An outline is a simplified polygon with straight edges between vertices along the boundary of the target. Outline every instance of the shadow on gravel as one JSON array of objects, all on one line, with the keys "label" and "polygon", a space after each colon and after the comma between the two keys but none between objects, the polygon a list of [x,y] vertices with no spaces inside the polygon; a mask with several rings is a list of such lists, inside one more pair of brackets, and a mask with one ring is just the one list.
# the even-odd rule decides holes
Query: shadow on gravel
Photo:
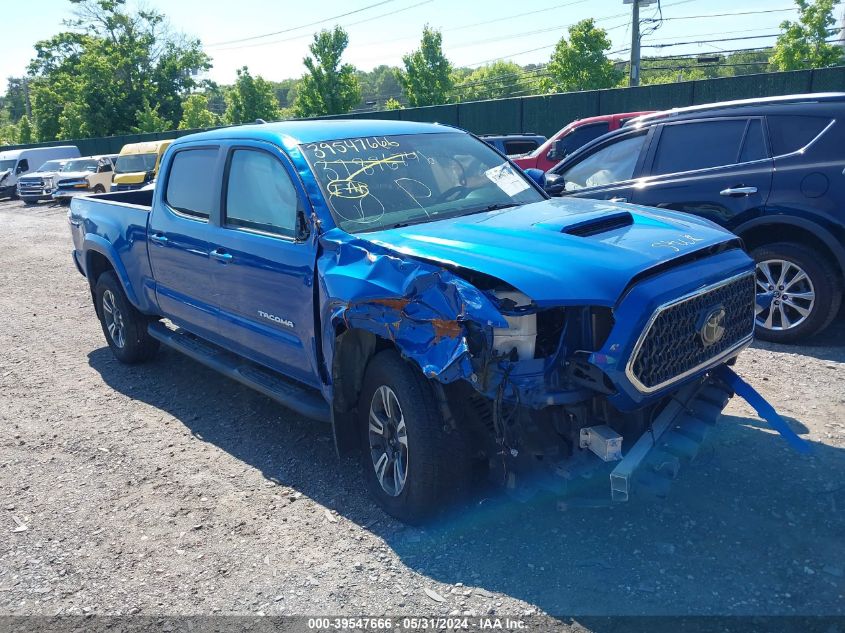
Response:
[{"label": "shadow on gravel", "polygon": [[[539,497],[525,504],[498,497],[476,501],[425,529],[405,527],[378,511],[365,494],[356,460],[337,461],[327,427],[293,415],[273,402],[173,352],[163,351],[154,362],[139,368],[117,364],[106,347],[89,354],[89,363],[113,389],[174,415],[196,437],[213,444],[277,482],[293,488],[384,539],[408,567],[438,583],[463,584],[452,592],[472,591],[466,609],[496,601],[489,592],[499,592],[521,599],[557,616],[736,614],[845,614],[842,544],[845,533],[845,484],[845,451],[817,444],[814,455],[805,458],[791,451],[779,436],[761,428],[757,420],[725,417],[706,441],[695,460],[682,469],[668,500],[648,502],[641,500],[604,508],[575,507],[561,512],[554,497]],[[598,631],[613,631],[613,623],[595,619]],[[793,427],[801,433],[803,426],[793,420]]]},{"label": "shadow on gravel", "polygon": [[845,307],[843,307],[835,321],[824,331],[803,341],[798,345],[788,345],[773,343],[757,340],[753,343],[753,347],[780,353],[789,353],[842,363],[845,363]]}]

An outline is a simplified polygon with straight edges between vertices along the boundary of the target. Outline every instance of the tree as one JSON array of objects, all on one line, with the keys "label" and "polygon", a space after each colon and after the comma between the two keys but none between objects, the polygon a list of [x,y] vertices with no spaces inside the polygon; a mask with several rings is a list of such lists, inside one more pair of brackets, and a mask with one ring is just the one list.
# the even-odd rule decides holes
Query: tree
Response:
[{"label": "tree", "polygon": [[622,74],[607,57],[606,53],[612,46],[605,30],[595,27],[594,19],[590,18],[581,21],[569,28],[569,42],[564,37],[558,42],[547,67],[549,76],[543,83],[544,90],[551,92],[561,92],[607,88],[616,86],[619,82]]},{"label": "tree", "polygon": [[303,117],[345,113],[361,101],[361,88],[353,65],[341,63],[341,58],[348,44],[348,35],[341,27],[337,26],[332,30],[323,30],[314,35],[314,42],[308,47],[313,57],[307,56],[303,61],[307,71],[298,87],[294,107],[298,115]]},{"label": "tree", "polygon": [[428,25],[424,26],[420,48],[413,51],[403,56],[404,71],[400,72],[399,79],[409,103],[413,107],[447,103],[453,85],[451,75],[452,66],[442,51],[442,34]]},{"label": "tree", "polygon": [[278,120],[280,116],[279,106],[271,83],[260,76],[253,77],[246,66],[237,70],[237,78],[235,84],[226,94],[227,107],[224,117],[227,122],[232,124],[253,123],[256,119],[271,120]]},{"label": "tree", "polygon": [[208,99],[204,94],[191,94],[183,101],[182,108],[183,115],[178,127],[181,129],[188,129],[209,128],[217,125],[217,117],[209,110]]},{"label": "tree", "polygon": [[152,106],[145,98],[141,109],[134,114],[138,124],[133,128],[133,132],[140,133],[162,132],[173,128],[173,125],[161,115],[157,106]]},{"label": "tree", "polygon": [[21,144],[28,144],[33,142],[33,129],[28,117],[23,114],[18,123],[18,142]]},{"label": "tree", "polygon": [[391,97],[385,101],[384,106],[384,110],[398,110],[403,109],[404,106],[395,98]]},{"label": "tree", "polygon": [[539,84],[533,76],[527,75],[520,66],[513,62],[497,61],[492,64],[481,67],[472,72],[459,82],[456,82],[455,93],[459,96],[461,101],[482,100],[510,97],[539,89]]},{"label": "tree", "polygon": [[798,21],[793,22],[788,20],[781,23],[780,27],[783,31],[777,40],[770,62],[776,70],[794,70],[825,67],[841,63],[843,56],[843,51],[840,45],[830,43],[826,41],[833,32],[836,23],[833,13],[837,0],[795,0],[799,13]]},{"label": "tree", "polygon": [[[70,0],[75,6],[75,18],[67,23],[69,30],[35,44],[36,54],[29,66],[32,114],[40,140],[52,140],[73,130],[100,135],[120,134],[151,125],[151,120],[138,121],[139,112],[148,116],[150,108],[165,121],[168,129],[175,128],[182,115],[181,102],[197,85],[196,74],[211,67],[199,41],[169,32],[162,14],[150,9],[128,11],[125,0]],[[65,104],[78,104],[79,108],[62,118]]]},{"label": "tree", "polygon": [[7,82],[7,88],[4,99],[4,104],[11,122],[16,122],[27,113],[26,93],[27,91],[25,78],[8,77]]}]

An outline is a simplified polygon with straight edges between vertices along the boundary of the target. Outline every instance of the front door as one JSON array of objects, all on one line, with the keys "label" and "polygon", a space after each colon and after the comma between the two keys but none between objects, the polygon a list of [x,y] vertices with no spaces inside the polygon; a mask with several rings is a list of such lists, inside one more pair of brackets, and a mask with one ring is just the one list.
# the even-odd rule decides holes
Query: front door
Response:
[{"label": "front door", "polygon": [[307,217],[305,196],[292,165],[279,149],[269,143],[244,143],[228,147],[220,214],[220,226],[210,250],[211,277],[220,314],[220,326],[235,350],[256,361],[316,386],[316,373],[312,366],[314,338],[314,265],[316,258],[315,243],[297,234],[297,215]]}]

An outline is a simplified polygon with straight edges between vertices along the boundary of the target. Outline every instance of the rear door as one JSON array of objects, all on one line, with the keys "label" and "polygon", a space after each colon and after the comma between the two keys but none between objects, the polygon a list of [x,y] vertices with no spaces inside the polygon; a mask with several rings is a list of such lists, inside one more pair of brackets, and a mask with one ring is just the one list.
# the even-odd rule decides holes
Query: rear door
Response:
[{"label": "rear door", "polygon": [[640,204],[677,210],[701,216],[724,226],[730,227],[752,212],[763,208],[769,195],[772,179],[772,167],[764,120],[759,117],[736,117],[666,123],[658,126],[643,172],[644,177],[633,193],[631,201]]},{"label": "rear door", "polygon": [[642,167],[644,156],[649,143],[651,130],[640,130],[616,136],[558,166],[551,172],[563,176],[565,183],[564,195],[626,202],[631,200],[633,190]]},{"label": "rear door", "polygon": [[227,336],[229,346],[243,355],[309,384],[316,385],[316,372],[312,366],[314,338],[314,265],[316,258],[316,244],[297,232],[297,217],[309,217],[307,198],[294,169],[283,152],[271,144],[245,141],[227,146],[219,229],[210,250],[212,281],[220,314],[221,335]]},{"label": "rear door", "polygon": [[169,158],[170,166],[166,173],[166,180],[157,187],[154,197],[155,201],[148,229],[150,263],[155,281],[157,301],[163,313],[177,324],[209,338],[217,326],[209,263],[210,240],[216,229],[209,220],[216,215],[220,197],[220,148],[216,145],[181,148]]}]

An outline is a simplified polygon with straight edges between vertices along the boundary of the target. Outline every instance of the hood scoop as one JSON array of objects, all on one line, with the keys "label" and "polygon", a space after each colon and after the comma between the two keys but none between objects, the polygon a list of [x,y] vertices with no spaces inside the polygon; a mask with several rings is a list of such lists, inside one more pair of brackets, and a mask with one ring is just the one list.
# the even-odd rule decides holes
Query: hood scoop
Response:
[{"label": "hood scoop", "polygon": [[634,223],[634,217],[627,211],[599,211],[594,213],[582,214],[560,218],[556,221],[541,222],[535,226],[579,237],[588,237],[605,233],[630,226]]}]

